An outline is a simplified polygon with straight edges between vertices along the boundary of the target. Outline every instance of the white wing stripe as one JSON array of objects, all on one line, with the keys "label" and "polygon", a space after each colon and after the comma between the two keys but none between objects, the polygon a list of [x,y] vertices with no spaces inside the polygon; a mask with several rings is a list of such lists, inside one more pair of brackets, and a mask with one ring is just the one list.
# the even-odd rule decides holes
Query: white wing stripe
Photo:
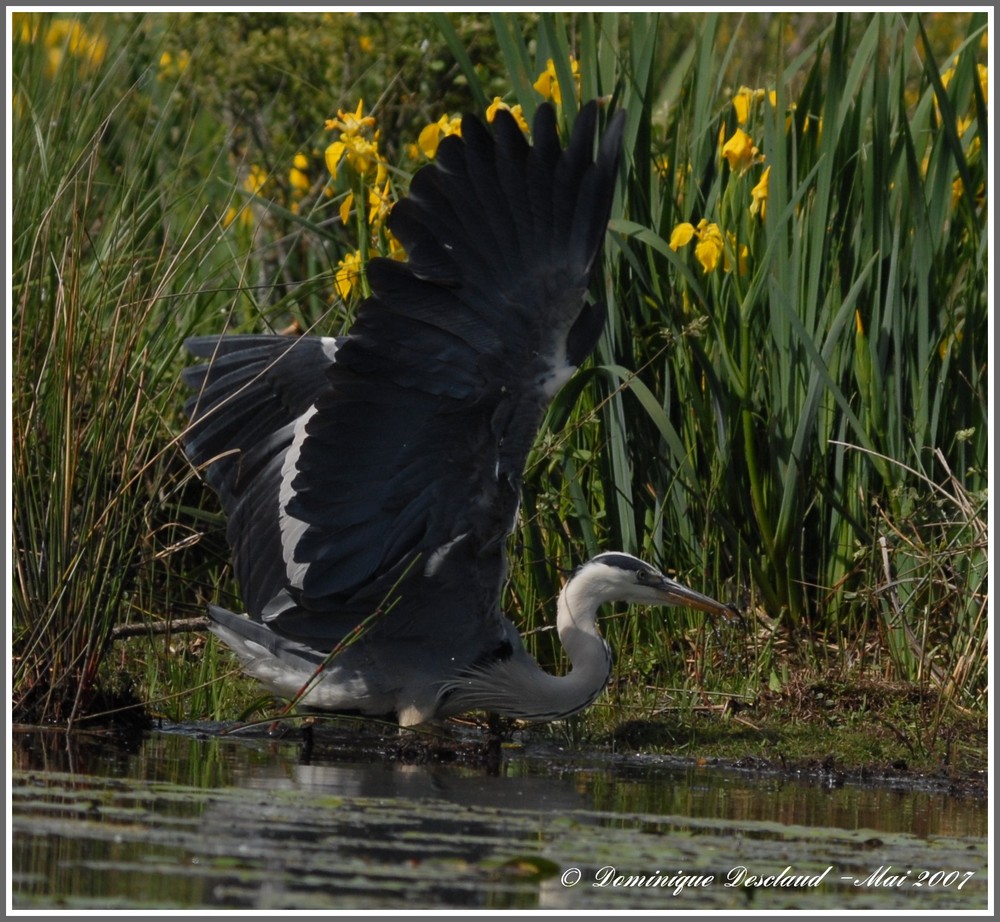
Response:
[{"label": "white wing stripe", "polygon": [[[309,564],[295,562],[295,548],[309,524],[288,513],[288,506],[295,494],[292,484],[298,472],[297,465],[306,436],[306,427],[308,422],[317,411],[317,406],[314,404],[296,420],[292,442],[287,451],[281,469],[281,478],[278,495],[278,510],[282,549],[288,580],[293,588],[302,589],[304,576]],[[336,343],[332,339],[323,342],[329,355],[336,349]],[[326,345],[332,343],[332,349]]]}]

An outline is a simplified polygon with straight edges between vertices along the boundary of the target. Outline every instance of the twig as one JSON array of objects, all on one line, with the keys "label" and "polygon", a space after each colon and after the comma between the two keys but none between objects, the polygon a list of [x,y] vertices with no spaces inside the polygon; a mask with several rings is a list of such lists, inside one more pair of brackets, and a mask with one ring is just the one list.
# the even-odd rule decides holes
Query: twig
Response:
[{"label": "twig", "polygon": [[118,625],[113,628],[111,634],[112,640],[136,636],[144,636],[152,634],[183,633],[207,630],[210,620],[206,617],[193,617],[163,621],[134,623]]}]

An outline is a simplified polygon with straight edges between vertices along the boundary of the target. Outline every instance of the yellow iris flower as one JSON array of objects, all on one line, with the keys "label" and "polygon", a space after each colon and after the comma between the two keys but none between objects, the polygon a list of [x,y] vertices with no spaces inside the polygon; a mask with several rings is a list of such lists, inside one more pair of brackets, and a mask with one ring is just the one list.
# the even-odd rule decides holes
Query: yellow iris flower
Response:
[{"label": "yellow iris flower", "polygon": [[[533,85],[534,89],[540,93],[545,99],[550,100],[558,105],[562,104],[562,90],[559,84],[553,59],[547,59],[545,70],[541,73]],[[580,80],[579,63],[575,58],[570,57],[571,71],[576,85],[575,90],[579,91]]]},{"label": "yellow iris flower", "polygon": [[506,103],[499,97],[494,97],[492,102],[486,112],[487,121],[491,123],[493,122],[497,111],[502,109],[510,112],[523,132],[527,134],[529,130],[528,125],[523,115],[522,108],[520,105],[511,106]]},{"label": "yellow iris flower", "polygon": [[668,245],[675,252],[680,248],[689,244],[692,240],[696,240],[694,252],[705,274],[715,271],[721,262],[725,272],[731,272],[735,266],[740,276],[747,272],[749,264],[749,247],[745,244],[739,244],[735,235],[731,232],[726,231],[727,248],[720,226],[703,218],[696,226],[688,222],[683,222],[674,227]]},{"label": "yellow iris flower", "polygon": [[682,222],[673,229],[668,246],[675,252],[681,247],[687,245],[695,235],[695,228],[690,222]]},{"label": "yellow iris flower", "polygon": [[108,43],[101,35],[89,32],[80,22],[74,19],[59,18],[52,21],[44,38],[48,56],[48,73],[51,77],[57,72],[63,61],[63,55],[66,51],[81,64],[85,70],[92,72],[98,68],[105,59]]},{"label": "yellow iris flower", "polygon": [[714,271],[717,267],[724,250],[723,236],[718,224],[709,222],[703,218],[696,227],[688,222],[684,222],[676,226],[672,231],[669,243],[670,248],[676,252],[679,248],[688,244],[693,239],[698,239],[695,248],[695,255],[706,274]]},{"label": "yellow iris flower", "polygon": [[328,146],[325,152],[325,161],[331,175],[336,175],[340,164],[345,159],[353,170],[360,175],[364,176],[378,169],[382,161],[378,148],[379,132],[375,131],[369,138],[368,131],[375,126],[374,116],[363,116],[363,100],[360,100],[354,113],[339,109],[337,118],[326,120],[325,128],[340,131],[339,139]]},{"label": "yellow iris flower", "polygon": [[739,125],[744,125],[748,121],[751,108],[753,102],[767,97],[772,106],[777,106],[776,90],[767,91],[763,89],[752,89],[742,85],[732,100],[737,119]]},{"label": "yellow iris flower", "polygon": [[328,119],[325,124],[326,130],[339,130],[342,136],[357,136],[365,129],[373,128],[375,124],[375,118],[371,115],[363,117],[363,99],[360,99],[356,111],[350,112],[339,110],[335,119]]},{"label": "yellow iris flower", "polygon": [[695,255],[706,274],[715,270],[723,253],[724,248],[723,239],[719,226],[714,223],[707,223],[703,218],[699,225],[702,230],[698,242],[695,246]]},{"label": "yellow iris flower", "polygon": [[359,279],[361,271],[361,255],[359,250],[346,255],[339,261],[334,280],[335,288],[342,299],[346,301],[352,289]]},{"label": "yellow iris flower", "polygon": [[727,160],[732,171],[739,174],[743,173],[751,166],[764,160],[763,156],[753,143],[752,138],[741,129],[737,128],[732,137],[722,147],[722,156]]},{"label": "yellow iris flower", "polygon": [[428,125],[421,131],[417,142],[418,146],[425,156],[431,159],[435,157],[439,143],[445,137],[452,135],[461,135],[461,119],[457,117],[451,117],[444,115],[436,122]]},{"label": "yellow iris flower", "polygon": [[186,50],[180,50],[176,57],[168,51],[164,51],[161,55],[159,61],[159,69],[157,75],[157,80],[164,81],[177,78],[186,70],[190,63],[190,53]]},{"label": "yellow iris flower", "polygon": [[737,245],[737,237],[731,232],[727,231],[726,236],[730,246],[724,250],[723,257],[723,263],[724,271],[731,272],[733,268],[733,264],[731,254],[736,254],[736,265],[738,274],[742,276],[747,272],[749,261],[749,248],[747,244]]},{"label": "yellow iris flower", "polygon": [[[270,177],[267,171],[257,164],[252,164],[242,182],[243,188],[253,196],[258,196],[263,193]],[[238,208],[233,206],[229,207],[223,219],[223,227],[227,228],[237,220],[245,227],[251,227],[254,222],[253,212],[249,202]]]},{"label": "yellow iris flower", "polygon": [[289,172],[289,183],[293,191],[293,195],[301,195],[307,192],[310,188],[311,184],[306,171],[308,167],[308,159],[303,153],[298,152],[293,159],[293,165]]},{"label": "yellow iris flower", "polygon": [[[388,171],[383,161],[378,166],[374,181],[368,190],[368,203],[369,207],[368,220],[369,225],[375,225],[383,223],[387,217],[394,203],[391,192],[391,187],[388,177]],[[342,223],[347,224],[351,209],[355,201],[354,191],[349,191],[339,209],[339,215]]]},{"label": "yellow iris flower", "polygon": [[759,214],[761,220],[765,220],[769,185],[769,176],[771,167],[769,165],[763,172],[758,182],[751,191],[752,201],[749,209],[751,216]]},{"label": "yellow iris flower", "polygon": [[361,175],[365,175],[377,169],[381,161],[378,149],[378,132],[375,137],[370,140],[360,135],[342,135],[341,139],[328,146],[325,152],[325,161],[331,174],[335,175],[341,161],[346,159],[351,168]]}]

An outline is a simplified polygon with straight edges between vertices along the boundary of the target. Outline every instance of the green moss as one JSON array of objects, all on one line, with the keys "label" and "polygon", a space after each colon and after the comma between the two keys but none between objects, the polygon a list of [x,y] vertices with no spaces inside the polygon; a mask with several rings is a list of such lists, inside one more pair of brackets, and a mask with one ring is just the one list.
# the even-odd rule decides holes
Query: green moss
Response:
[{"label": "green moss", "polygon": [[779,691],[764,691],[749,701],[746,697],[704,707],[679,708],[656,717],[630,716],[628,707],[617,710],[612,726],[606,725],[599,707],[591,717],[583,717],[576,729],[579,741],[619,750],[642,750],[706,760],[717,760],[789,770],[863,773],[886,772],[943,775],[963,779],[986,771],[988,763],[988,717],[957,708],[939,693],[914,683],[890,683],[861,678],[817,677],[797,679]]}]

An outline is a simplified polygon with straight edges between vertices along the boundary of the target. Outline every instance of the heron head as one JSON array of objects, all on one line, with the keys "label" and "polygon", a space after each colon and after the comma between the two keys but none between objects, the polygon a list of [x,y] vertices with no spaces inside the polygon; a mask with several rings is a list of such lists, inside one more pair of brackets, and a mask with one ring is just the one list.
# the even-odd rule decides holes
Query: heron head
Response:
[{"label": "heron head", "polygon": [[664,606],[684,606],[722,617],[729,617],[734,613],[731,608],[666,576],[653,566],[631,555],[618,552],[608,552],[594,557],[577,571],[577,576],[587,578],[590,591],[603,601],[615,601]]}]

